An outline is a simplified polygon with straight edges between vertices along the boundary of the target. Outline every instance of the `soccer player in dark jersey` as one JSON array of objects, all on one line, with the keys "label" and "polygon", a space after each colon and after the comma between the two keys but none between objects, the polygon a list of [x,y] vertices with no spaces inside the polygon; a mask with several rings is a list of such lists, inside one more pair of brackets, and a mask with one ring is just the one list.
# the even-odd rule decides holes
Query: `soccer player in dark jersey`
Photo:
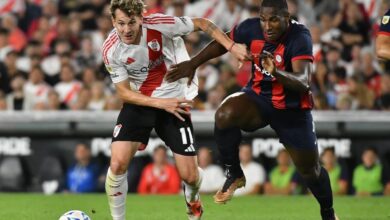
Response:
[{"label": "soccer player in dark jersey", "polygon": [[[215,134],[217,145],[221,155],[221,161],[227,170],[227,179],[223,187],[214,197],[215,203],[225,203],[230,200],[236,189],[245,186],[245,177],[240,166],[238,154],[238,147],[241,141],[241,131],[254,131],[269,125],[275,130],[281,142],[289,153],[298,171],[321,206],[321,215],[323,220],[333,220],[337,219],[334,213],[332,193],[328,173],[320,164],[314,125],[311,113],[313,105],[310,87],[310,76],[312,72],[312,43],[310,34],[307,28],[290,18],[285,0],[264,0],[261,6],[259,18],[251,18],[234,27],[229,36],[237,43],[246,44],[252,56],[252,76],[247,85],[239,92],[231,95],[225,99],[217,110],[215,116]],[[168,80],[174,81],[182,77],[192,77],[197,67],[206,61],[226,53],[226,49],[216,42],[213,42],[189,61],[173,66],[168,74]]]},{"label": "soccer player in dark jersey", "polygon": [[376,41],[376,53],[379,58],[387,60],[390,60],[390,10],[388,10],[384,16],[382,18],[379,32]]}]

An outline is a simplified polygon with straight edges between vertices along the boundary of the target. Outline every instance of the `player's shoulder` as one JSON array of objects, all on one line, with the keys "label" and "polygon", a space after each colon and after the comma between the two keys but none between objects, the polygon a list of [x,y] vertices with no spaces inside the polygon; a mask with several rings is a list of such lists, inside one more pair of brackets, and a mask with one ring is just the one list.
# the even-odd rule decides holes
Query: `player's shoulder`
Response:
[{"label": "player's shoulder", "polygon": [[303,24],[298,22],[299,21],[293,20],[290,21],[291,29],[292,30],[290,30],[293,35],[297,35],[304,34],[304,35],[306,34],[310,36],[310,32],[308,28]]},{"label": "player's shoulder", "polygon": [[154,26],[171,24],[175,24],[175,17],[169,15],[158,13],[154,14],[151,14],[143,18],[142,25],[147,27]]},{"label": "player's shoulder", "polygon": [[115,29],[113,29],[109,34],[105,41],[104,42],[101,50],[103,58],[104,63],[108,64],[110,59],[114,53],[120,41],[119,37]]}]

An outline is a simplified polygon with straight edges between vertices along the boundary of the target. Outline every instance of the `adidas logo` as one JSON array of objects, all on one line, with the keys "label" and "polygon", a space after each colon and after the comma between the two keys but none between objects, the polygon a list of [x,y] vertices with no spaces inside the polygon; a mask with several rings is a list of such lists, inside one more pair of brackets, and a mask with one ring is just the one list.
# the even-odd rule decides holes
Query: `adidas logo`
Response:
[{"label": "adidas logo", "polygon": [[193,145],[192,144],[183,151],[187,152],[195,152],[195,149]]}]

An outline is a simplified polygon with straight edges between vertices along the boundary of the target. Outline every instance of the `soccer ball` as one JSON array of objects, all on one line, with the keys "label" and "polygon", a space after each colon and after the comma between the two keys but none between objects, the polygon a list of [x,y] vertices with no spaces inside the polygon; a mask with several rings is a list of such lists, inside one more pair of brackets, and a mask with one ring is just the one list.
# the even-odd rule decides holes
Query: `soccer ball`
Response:
[{"label": "soccer ball", "polygon": [[91,219],[88,215],[81,211],[77,210],[71,210],[62,215],[59,219],[60,220],[91,220]]}]

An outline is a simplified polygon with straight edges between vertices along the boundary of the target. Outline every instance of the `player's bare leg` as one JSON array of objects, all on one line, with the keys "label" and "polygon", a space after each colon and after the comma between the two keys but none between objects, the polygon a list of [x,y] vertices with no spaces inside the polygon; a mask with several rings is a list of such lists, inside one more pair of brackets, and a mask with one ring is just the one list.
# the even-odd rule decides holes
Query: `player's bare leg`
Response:
[{"label": "player's bare leg", "polygon": [[263,126],[262,115],[258,108],[255,104],[252,99],[242,92],[237,93],[233,94],[226,98],[218,109],[215,115],[215,136],[218,148],[220,152],[221,161],[224,165],[227,171],[227,178],[223,187],[214,195],[214,201],[219,204],[223,204],[231,199],[236,189],[245,186],[246,180],[240,165],[238,148],[241,141],[241,130],[248,131],[253,131]]},{"label": "player's bare leg", "polygon": [[123,141],[114,141],[111,146],[111,159],[106,178],[105,187],[111,214],[113,220],[125,220],[126,212],[126,199],[128,190],[127,173],[128,166],[130,161],[134,156],[141,144],[137,142]]},{"label": "player's bare leg", "polygon": [[321,208],[321,215],[323,220],[338,220],[338,219],[334,212],[333,207],[333,198],[328,172],[320,165],[319,160],[318,149],[299,149],[291,147],[286,146],[286,150],[287,149],[296,167],[298,172],[303,178],[306,184],[319,203]]},{"label": "player's bare leg", "polygon": [[187,207],[187,214],[189,220],[200,220],[203,213],[203,209],[200,198],[199,193],[199,189],[202,179],[202,170],[198,167],[197,158],[196,156],[186,156],[178,154],[174,154],[177,169],[181,178],[183,181],[183,187],[185,199]]}]

